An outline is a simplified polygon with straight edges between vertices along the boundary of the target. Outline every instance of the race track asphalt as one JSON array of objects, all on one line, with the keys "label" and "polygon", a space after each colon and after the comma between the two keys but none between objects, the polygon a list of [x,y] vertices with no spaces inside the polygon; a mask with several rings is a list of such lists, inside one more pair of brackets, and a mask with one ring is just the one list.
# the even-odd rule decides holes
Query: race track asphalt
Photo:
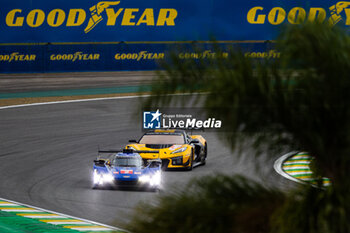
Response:
[{"label": "race track asphalt", "polygon": [[[259,181],[265,185],[289,188],[291,182],[279,176],[273,169],[274,158],[266,162],[263,155],[261,161],[257,161],[251,156],[253,152],[248,147],[241,159],[235,157],[236,152],[232,152],[222,143],[216,132],[200,132],[208,141],[209,151],[207,165],[195,168],[192,172],[163,172],[164,191],[160,193],[144,192],[129,190],[91,190],[92,161],[96,158],[98,146],[102,148],[122,148],[131,139],[137,139],[142,135],[141,126],[141,113],[137,113],[139,103],[137,98],[122,99],[104,100],[86,102],[68,103],[5,109],[0,109],[0,197],[83,218],[107,224],[118,225],[128,222],[135,206],[141,201],[148,202],[154,202],[158,196],[178,188],[185,187],[192,178],[199,178],[205,175],[214,175],[218,173],[235,174],[242,174]],[[256,171],[256,162],[260,163],[260,171]]]}]

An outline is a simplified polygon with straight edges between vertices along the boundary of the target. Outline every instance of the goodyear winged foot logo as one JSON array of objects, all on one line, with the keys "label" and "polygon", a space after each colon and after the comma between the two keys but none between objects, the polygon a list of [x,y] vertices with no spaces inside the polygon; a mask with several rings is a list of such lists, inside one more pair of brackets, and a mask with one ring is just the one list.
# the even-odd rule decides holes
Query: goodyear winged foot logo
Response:
[{"label": "goodyear winged foot logo", "polygon": [[[271,9],[266,9],[261,6],[257,6],[250,9],[247,14],[247,19],[248,23],[253,24],[264,24],[268,23],[273,25],[277,25],[287,22],[291,24],[298,24],[302,23],[306,21],[313,22],[323,22],[326,20],[332,27],[342,21],[348,26],[350,25],[350,1],[341,1],[331,6],[327,9],[319,7],[311,7],[307,9],[302,7],[294,7],[288,10],[282,7],[274,7]],[[328,13],[328,19],[326,18]]]},{"label": "goodyear winged foot logo", "polygon": [[331,16],[329,19],[329,21],[330,25],[334,25],[341,21],[342,19],[341,13],[347,8],[350,6],[350,2],[339,2],[329,8]]},{"label": "goodyear winged foot logo", "polygon": [[91,15],[91,19],[90,17],[87,27],[84,30],[85,33],[87,33],[93,29],[98,23],[102,21],[103,17],[102,19],[101,13],[107,8],[112,5],[117,5],[121,2],[120,1],[110,2],[104,1],[106,2],[100,2],[90,8]]}]

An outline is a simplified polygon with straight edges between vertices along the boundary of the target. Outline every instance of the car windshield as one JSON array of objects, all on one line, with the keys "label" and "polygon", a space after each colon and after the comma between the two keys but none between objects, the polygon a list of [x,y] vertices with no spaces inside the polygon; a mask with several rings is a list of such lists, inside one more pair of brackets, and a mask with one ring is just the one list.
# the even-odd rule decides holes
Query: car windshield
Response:
[{"label": "car windshield", "polygon": [[183,135],[179,134],[175,135],[177,134],[170,135],[158,134],[153,135],[151,134],[146,134],[140,139],[139,143],[142,144],[184,144],[184,139]]},{"label": "car windshield", "polygon": [[113,165],[119,167],[141,167],[142,165],[142,160],[141,158],[133,157],[115,157],[113,161]]}]

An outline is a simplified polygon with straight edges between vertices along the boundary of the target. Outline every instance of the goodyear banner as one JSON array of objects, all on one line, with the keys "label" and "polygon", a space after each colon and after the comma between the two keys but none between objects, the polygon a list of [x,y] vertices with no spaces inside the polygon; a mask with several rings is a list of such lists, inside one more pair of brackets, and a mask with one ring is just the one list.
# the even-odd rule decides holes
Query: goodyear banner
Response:
[{"label": "goodyear banner", "polygon": [[35,0],[2,0],[0,11],[0,72],[42,72],[59,71],[122,70],[153,69],[157,68],[157,61],[164,59],[168,51],[177,43],[185,43],[189,41],[206,41],[213,38],[223,43],[234,43],[238,41],[244,41],[258,44],[253,46],[245,46],[259,50],[249,52],[265,54],[263,42],[275,39],[278,34],[280,27],[284,24],[295,24],[307,21],[322,21],[327,22],[331,25],[342,25],[346,27],[350,24],[350,1],[313,0],[309,1],[291,0],[280,1],[274,0],[252,0],[248,1],[216,0],[189,1],[185,0],[169,1],[151,0],[147,1],[141,0],[102,1],[94,0],[57,0],[53,1]]},{"label": "goodyear banner", "polygon": [[[49,72],[72,71],[104,71],[133,70],[153,70],[158,69],[160,63],[170,58],[170,53],[175,50],[174,45],[165,43],[143,44],[124,44],[126,43],[118,44],[108,43],[106,44],[59,44],[37,45],[12,45],[0,47],[0,65],[3,72]],[[272,43],[240,43],[236,45],[245,50],[245,55],[255,58],[277,58],[279,55],[278,51],[274,50]],[[177,51],[177,55],[181,59],[197,59],[201,58],[208,59],[214,58],[218,56],[210,43],[203,45],[203,51],[199,52],[195,52],[191,50],[191,44],[182,44],[182,51]],[[231,46],[232,42],[227,44],[220,44],[224,47]],[[222,56],[228,56],[228,53],[224,51]]]}]

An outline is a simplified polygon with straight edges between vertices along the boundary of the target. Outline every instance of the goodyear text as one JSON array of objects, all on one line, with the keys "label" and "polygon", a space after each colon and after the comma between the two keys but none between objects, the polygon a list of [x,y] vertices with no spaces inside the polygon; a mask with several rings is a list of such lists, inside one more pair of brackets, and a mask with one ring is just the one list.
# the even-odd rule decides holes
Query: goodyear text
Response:
[{"label": "goodyear text", "polygon": [[90,12],[88,12],[83,9],[76,9],[64,10],[59,8],[50,10],[36,9],[29,10],[17,9],[12,9],[7,13],[5,22],[8,27],[19,27],[28,26],[34,28],[36,28],[46,24],[54,28],[63,26],[68,27],[76,27],[87,24],[84,30],[86,34],[93,29],[93,28],[105,18],[107,19],[104,22],[106,26],[114,26],[118,25],[123,26],[140,26],[144,25],[149,26],[175,26],[175,20],[177,17],[178,13],[176,9],[166,8],[162,8],[156,11],[152,8],[141,9],[139,8],[113,8],[111,7],[120,3],[118,2],[101,2],[90,8]]},{"label": "goodyear text", "polygon": [[188,53],[188,52],[183,53],[179,53],[178,57],[181,59],[214,59],[218,57],[226,58],[228,57],[228,53],[226,52],[219,53],[211,51],[212,50],[206,50],[202,52],[192,52]]},{"label": "goodyear text", "polygon": [[280,52],[279,52],[275,50],[268,50],[270,51],[262,52],[247,52],[243,55],[246,57],[253,58],[262,58],[266,59],[275,58],[280,58]]},{"label": "goodyear text", "polygon": [[82,52],[76,52],[73,54],[51,54],[50,56],[50,60],[53,61],[69,61],[73,62],[78,61],[86,61],[99,60],[100,58],[100,54],[85,54]]},{"label": "goodyear text", "polygon": [[115,60],[134,60],[138,61],[143,60],[153,60],[164,59],[165,54],[163,53],[151,53],[147,51],[141,51],[137,53],[116,53],[115,56]]},{"label": "goodyear text", "polygon": [[14,52],[10,54],[0,54],[0,62],[18,62],[35,61],[36,59],[36,55],[34,54],[21,54],[17,52]]},{"label": "goodyear text", "polygon": [[341,21],[343,21],[345,25],[350,25],[350,2],[343,1],[331,6],[327,9],[318,7],[312,7],[307,9],[300,7],[295,7],[291,9],[285,9],[281,7],[274,7],[270,9],[267,9],[262,6],[257,6],[250,9],[247,14],[247,18],[248,23],[253,24],[263,24],[268,23],[272,25],[279,25],[285,22],[292,24],[299,24],[307,21],[310,22],[323,22],[328,19],[328,23],[332,26],[336,24]]}]

